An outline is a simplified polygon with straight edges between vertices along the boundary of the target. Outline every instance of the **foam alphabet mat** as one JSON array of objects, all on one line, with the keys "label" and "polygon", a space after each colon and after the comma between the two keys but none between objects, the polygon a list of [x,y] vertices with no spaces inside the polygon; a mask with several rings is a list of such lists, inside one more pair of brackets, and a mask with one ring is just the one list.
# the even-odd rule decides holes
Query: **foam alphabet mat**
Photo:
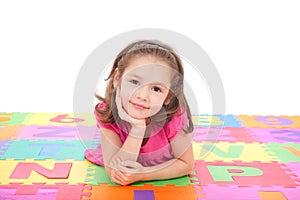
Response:
[{"label": "foam alphabet mat", "polygon": [[[193,120],[195,127],[193,134],[193,145],[195,160],[194,169],[191,174],[178,178],[167,180],[140,182],[127,186],[120,186],[111,181],[104,168],[91,163],[84,158],[85,144],[89,142],[90,146],[96,146],[100,142],[98,129],[92,115],[88,114],[74,115],[67,113],[15,113],[0,113],[0,199],[19,199],[26,200],[33,199],[52,200],[56,199],[67,200],[95,199],[116,200],[122,199],[131,200],[151,200],[228,199],[232,200],[255,199],[265,200],[270,199],[300,199],[300,116],[255,116],[239,115],[211,116],[207,115],[193,116]],[[83,143],[78,131],[93,136]],[[210,128],[212,122],[223,126],[217,132]]]}]

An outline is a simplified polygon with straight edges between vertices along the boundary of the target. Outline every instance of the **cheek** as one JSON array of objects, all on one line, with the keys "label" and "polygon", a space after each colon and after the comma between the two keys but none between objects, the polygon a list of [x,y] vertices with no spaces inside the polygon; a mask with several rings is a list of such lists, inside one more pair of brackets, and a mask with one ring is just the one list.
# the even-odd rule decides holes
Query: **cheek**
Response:
[{"label": "cheek", "polygon": [[152,99],[152,105],[154,111],[154,109],[156,110],[160,110],[163,105],[166,98],[164,95],[160,95],[162,96],[156,96],[156,97]]},{"label": "cheek", "polygon": [[129,99],[130,96],[132,92],[132,90],[130,86],[131,85],[129,85],[126,83],[122,83],[120,94],[121,98],[124,99]]},{"label": "cheek", "polygon": [[121,91],[120,95],[123,103],[125,103],[129,100],[129,96],[131,95],[129,95],[127,90],[121,90]]}]

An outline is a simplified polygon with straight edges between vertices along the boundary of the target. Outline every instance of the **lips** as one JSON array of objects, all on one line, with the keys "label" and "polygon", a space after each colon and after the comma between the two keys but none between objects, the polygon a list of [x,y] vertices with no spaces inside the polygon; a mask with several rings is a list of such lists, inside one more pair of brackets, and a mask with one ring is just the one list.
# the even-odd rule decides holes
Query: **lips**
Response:
[{"label": "lips", "polygon": [[144,109],[148,109],[150,108],[141,104],[135,103],[131,101],[129,102],[136,108],[141,110]]}]

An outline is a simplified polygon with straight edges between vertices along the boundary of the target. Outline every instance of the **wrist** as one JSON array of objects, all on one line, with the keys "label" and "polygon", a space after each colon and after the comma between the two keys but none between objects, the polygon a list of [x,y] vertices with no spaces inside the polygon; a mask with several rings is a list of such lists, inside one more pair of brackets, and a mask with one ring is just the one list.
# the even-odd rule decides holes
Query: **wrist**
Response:
[{"label": "wrist", "polygon": [[132,126],[130,131],[129,134],[130,136],[138,138],[144,138],[144,137],[146,130],[146,125],[145,127],[141,126]]},{"label": "wrist", "polygon": [[140,175],[141,182],[142,181],[146,181],[153,180],[153,175],[154,171],[153,171],[152,167],[144,167],[143,171]]},{"label": "wrist", "polygon": [[131,127],[140,128],[146,128],[146,121],[144,120],[137,120],[133,123],[132,121],[131,126]]}]

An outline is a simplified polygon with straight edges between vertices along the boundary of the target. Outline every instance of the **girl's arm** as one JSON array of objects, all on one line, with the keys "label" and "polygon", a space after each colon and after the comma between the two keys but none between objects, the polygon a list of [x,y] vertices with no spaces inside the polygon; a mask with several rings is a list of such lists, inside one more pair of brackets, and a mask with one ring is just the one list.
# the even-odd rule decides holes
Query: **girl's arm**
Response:
[{"label": "girl's arm", "polygon": [[127,160],[136,161],[138,156],[143,139],[143,137],[139,137],[138,135],[143,135],[145,131],[144,128],[138,127],[133,127],[130,132],[123,145],[119,136],[113,131],[105,128],[101,128],[101,139],[102,151],[105,167],[109,175],[111,174],[111,168],[118,168],[118,167],[121,163],[123,161]]},{"label": "girl's arm", "polygon": [[192,144],[191,138],[191,134],[187,134],[183,132],[181,132],[171,143],[171,145],[175,158],[164,163],[154,166],[150,167],[146,167],[146,172],[145,172],[143,177],[142,178],[143,181],[154,180],[167,179],[179,177],[189,174],[193,169],[194,165],[194,160]]},{"label": "girl's arm", "polygon": [[123,144],[118,134],[111,130],[103,128],[101,128],[102,144],[102,152],[104,160],[105,167],[109,175],[113,180],[112,173],[112,168],[118,170],[121,162],[127,160],[136,162],[138,157],[141,146],[144,136],[146,129],[146,123],[145,119],[135,119],[129,116],[123,108],[121,100],[119,88],[117,88],[117,92],[115,101],[117,106],[118,114],[121,119],[130,123],[131,124],[131,128],[127,137]]},{"label": "girl's arm", "polygon": [[159,180],[164,179],[169,179],[179,177],[186,175],[192,171],[194,166],[194,160],[192,144],[192,134],[187,134],[182,131],[179,135],[177,135],[171,143],[171,145],[175,158],[164,163],[155,166],[149,167],[144,167],[140,164],[136,162],[129,161],[125,161],[121,167],[121,172],[116,172],[115,175],[118,183],[123,185],[127,185],[137,181]]}]

